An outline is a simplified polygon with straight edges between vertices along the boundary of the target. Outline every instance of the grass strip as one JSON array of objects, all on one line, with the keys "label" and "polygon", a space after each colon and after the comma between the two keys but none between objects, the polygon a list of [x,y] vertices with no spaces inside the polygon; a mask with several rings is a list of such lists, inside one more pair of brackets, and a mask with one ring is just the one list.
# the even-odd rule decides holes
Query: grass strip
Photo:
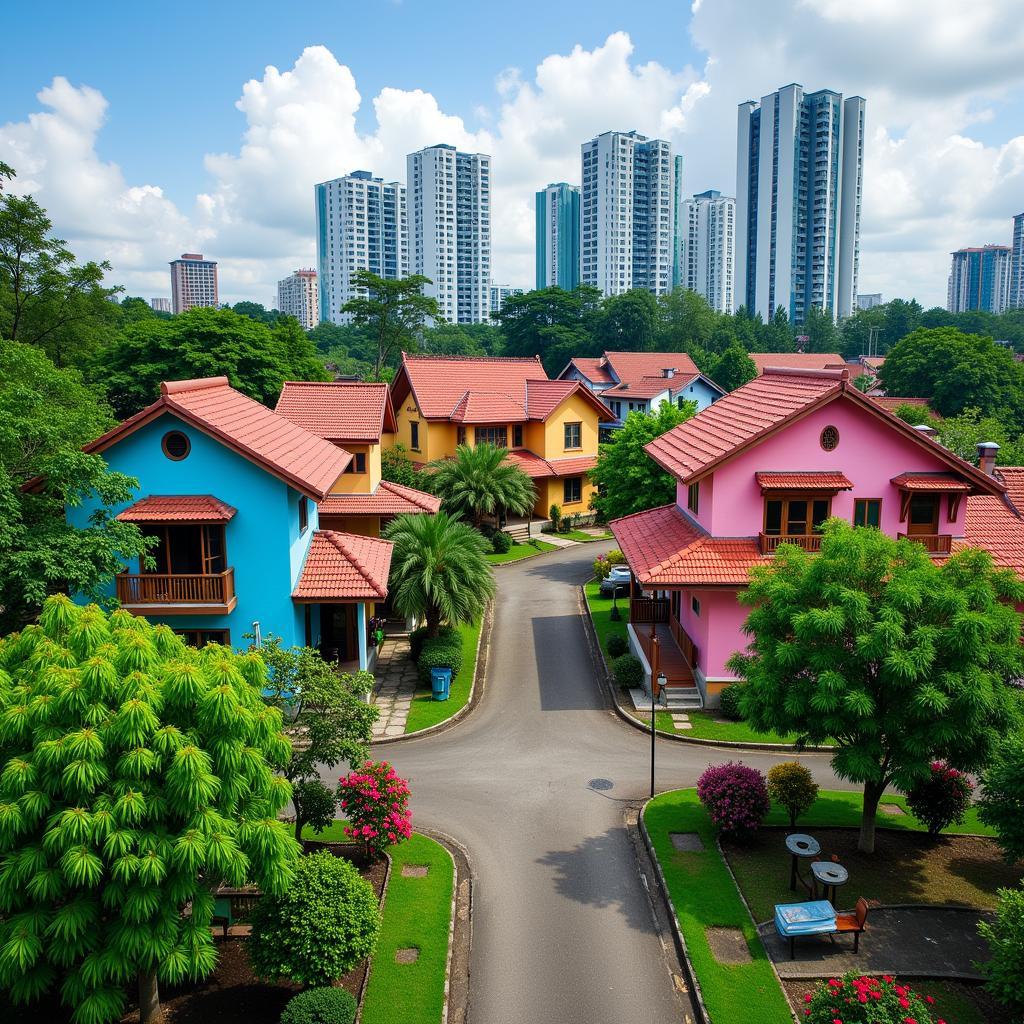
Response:
[{"label": "grass strip", "polygon": [[532,540],[524,544],[515,543],[507,552],[502,553],[490,552],[485,555],[486,560],[491,564],[502,564],[517,561],[544,551],[554,550],[556,546],[541,540]]},{"label": "grass strip", "polygon": [[462,669],[452,683],[448,701],[433,701],[431,687],[418,687],[411,704],[405,730],[406,735],[419,731],[447,720],[468,704],[473,681],[477,650],[483,619],[473,624],[458,626],[462,643]]}]

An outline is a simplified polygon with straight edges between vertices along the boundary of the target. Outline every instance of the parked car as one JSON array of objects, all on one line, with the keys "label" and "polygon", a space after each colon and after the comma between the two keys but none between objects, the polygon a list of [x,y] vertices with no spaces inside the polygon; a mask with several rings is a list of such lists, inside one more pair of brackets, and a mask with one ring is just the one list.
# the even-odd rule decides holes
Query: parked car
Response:
[{"label": "parked car", "polygon": [[631,573],[627,565],[618,565],[611,567],[609,574],[600,583],[600,594],[610,595],[614,593],[620,593],[627,592],[630,586],[631,578]]}]

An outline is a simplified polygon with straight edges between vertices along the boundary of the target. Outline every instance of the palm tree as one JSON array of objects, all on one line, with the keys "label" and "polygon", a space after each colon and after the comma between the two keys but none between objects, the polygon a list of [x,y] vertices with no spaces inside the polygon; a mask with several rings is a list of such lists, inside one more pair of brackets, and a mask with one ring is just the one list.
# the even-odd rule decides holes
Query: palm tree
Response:
[{"label": "palm tree", "polygon": [[445,509],[452,514],[470,519],[475,527],[479,528],[484,515],[494,515],[501,511],[507,511],[517,514],[528,514],[533,507],[536,499],[533,483],[527,474],[507,459],[507,449],[484,443],[474,446],[458,445],[455,457],[437,460],[429,465],[432,471],[431,488],[441,498]]},{"label": "palm tree", "polygon": [[384,537],[394,543],[390,579],[390,587],[394,605],[402,615],[425,618],[428,637],[437,636],[441,623],[456,625],[476,621],[496,590],[491,569],[485,558],[488,545],[480,532],[442,512],[431,515],[399,515],[384,529]]}]

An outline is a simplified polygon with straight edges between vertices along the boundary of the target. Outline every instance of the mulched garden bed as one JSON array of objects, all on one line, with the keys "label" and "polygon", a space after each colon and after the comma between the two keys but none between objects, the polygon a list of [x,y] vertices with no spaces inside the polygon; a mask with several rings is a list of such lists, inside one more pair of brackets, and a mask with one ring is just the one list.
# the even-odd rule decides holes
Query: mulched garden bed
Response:
[{"label": "mulched garden bed", "polygon": [[[218,956],[217,964],[211,976],[196,984],[161,988],[161,998],[165,1024],[226,1024],[231,1021],[249,1024],[278,1024],[284,1006],[301,987],[286,981],[270,983],[257,979],[252,971],[246,950],[246,938],[218,936],[215,940]],[[59,997],[27,1007],[11,1008],[0,993],[0,1020],[5,1024],[70,1024],[70,1012],[59,1003]],[[387,872],[386,860],[367,865],[360,849],[347,844],[304,842],[305,852],[310,853],[323,849],[351,860],[359,867],[362,877],[370,882],[379,899],[382,894]],[[368,960],[342,978],[340,984],[358,1000],[368,967]],[[122,1019],[122,1024],[138,1024],[139,1017],[133,991],[131,995],[131,1009]]]}]

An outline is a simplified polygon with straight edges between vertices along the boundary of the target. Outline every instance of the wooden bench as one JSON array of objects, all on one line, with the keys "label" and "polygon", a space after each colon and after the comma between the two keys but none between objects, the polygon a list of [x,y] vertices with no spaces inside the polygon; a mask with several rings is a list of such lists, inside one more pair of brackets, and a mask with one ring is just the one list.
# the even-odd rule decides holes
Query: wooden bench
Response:
[{"label": "wooden bench", "polygon": [[866,931],[866,923],[868,912],[868,906],[866,900],[862,897],[857,900],[854,912],[837,914],[835,932],[839,934],[852,933],[854,937],[854,954],[859,953],[859,940],[860,934]]}]

